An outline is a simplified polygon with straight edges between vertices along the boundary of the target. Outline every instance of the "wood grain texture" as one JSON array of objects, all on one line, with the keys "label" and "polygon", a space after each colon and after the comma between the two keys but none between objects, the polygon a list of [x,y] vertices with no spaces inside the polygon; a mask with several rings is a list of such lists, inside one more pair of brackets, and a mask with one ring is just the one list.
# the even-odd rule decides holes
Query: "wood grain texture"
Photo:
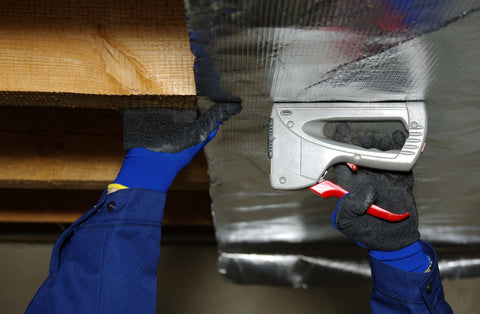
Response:
[{"label": "wood grain texture", "polygon": [[[22,108],[0,107],[0,188],[47,189],[90,189],[101,190],[115,179],[123,161],[122,132],[121,118],[117,111],[107,110],[52,108],[30,108],[26,110]],[[194,161],[179,173],[172,186],[171,190],[208,190],[209,184],[206,161],[203,155],[199,153]]]},{"label": "wood grain texture", "polygon": [[[0,86],[1,96],[7,104],[21,105],[24,99],[30,106],[39,104],[28,98],[37,93],[48,93],[45,97],[50,99],[49,105],[65,106],[94,107],[115,108],[120,105],[129,106],[128,101],[133,101],[135,106],[184,106],[195,107],[195,86],[193,72],[193,58],[190,49],[182,0],[127,0],[123,1],[93,0],[64,1],[56,0],[36,0],[10,1],[0,0],[0,60]],[[147,98],[148,102],[142,102],[141,97],[125,98],[116,103],[103,96],[97,101],[84,102],[86,98],[75,99],[75,95],[92,95],[165,96]],[[17,97],[20,92],[28,93],[22,97]],[[43,97],[39,97],[41,106]]]}]

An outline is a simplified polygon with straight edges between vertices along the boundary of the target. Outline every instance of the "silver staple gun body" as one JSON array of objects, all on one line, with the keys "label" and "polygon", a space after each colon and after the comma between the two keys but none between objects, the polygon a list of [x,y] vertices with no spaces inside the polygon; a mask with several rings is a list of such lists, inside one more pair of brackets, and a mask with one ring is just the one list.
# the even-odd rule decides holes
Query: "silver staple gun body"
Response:
[{"label": "silver staple gun body", "polygon": [[[274,189],[289,190],[305,188],[313,185],[322,180],[328,168],[338,163],[350,163],[361,166],[392,171],[408,171],[412,169],[424,148],[427,128],[427,118],[425,104],[420,101],[406,102],[362,103],[275,103],[272,109],[269,134],[269,156],[271,163],[270,183]],[[328,122],[352,121],[360,122],[377,121],[400,121],[408,132],[408,136],[402,150],[381,151],[376,149],[364,149],[360,147],[335,141],[326,137],[324,133],[324,127]]]}]

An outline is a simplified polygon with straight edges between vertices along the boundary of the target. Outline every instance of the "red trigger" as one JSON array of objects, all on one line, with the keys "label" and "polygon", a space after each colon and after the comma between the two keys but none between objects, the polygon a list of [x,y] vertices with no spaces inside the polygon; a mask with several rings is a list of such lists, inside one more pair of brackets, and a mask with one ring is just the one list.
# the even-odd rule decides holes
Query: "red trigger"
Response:
[{"label": "red trigger", "polygon": [[[313,192],[321,196],[326,198],[331,197],[341,197],[348,192],[348,191],[328,180],[324,180],[313,186],[308,188]],[[372,204],[366,213],[372,216],[392,222],[401,221],[409,216],[409,212],[402,214],[396,214],[386,210],[374,204]]]}]

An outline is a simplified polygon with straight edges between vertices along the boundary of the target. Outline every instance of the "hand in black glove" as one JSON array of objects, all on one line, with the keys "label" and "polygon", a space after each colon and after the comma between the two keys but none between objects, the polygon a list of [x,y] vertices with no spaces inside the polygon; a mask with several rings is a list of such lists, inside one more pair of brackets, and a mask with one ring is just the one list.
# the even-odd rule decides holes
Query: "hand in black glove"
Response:
[{"label": "hand in black glove", "polygon": [[124,150],[136,147],[143,147],[155,152],[175,153],[196,145],[205,142],[213,137],[219,125],[241,111],[242,107],[240,103],[224,103],[220,104],[216,104],[210,108],[196,120],[196,112],[192,110],[180,110],[156,108],[126,109],[122,111],[123,124],[124,128]]},{"label": "hand in black glove", "polygon": [[[342,198],[338,204],[332,219],[338,230],[361,245],[369,249],[384,251],[395,251],[405,247],[417,241],[420,236],[418,229],[418,215],[412,190],[414,181],[412,172],[391,172],[360,167],[355,173],[345,164],[338,164],[334,168],[338,184],[350,192]],[[384,135],[376,138],[370,133],[363,132],[357,137],[352,137],[351,129],[347,124],[343,123],[337,126],[333,139],[345,143],[354,143],[366,148],[376,148],[383,151],[402,148],[406,138],[401,131],[395,131],[390,139]],[[391,222],[374,217],[365,213],[369,206],[373,203],[391,212],[398,214],[409,212],[410,216],[400,222]]]},{"label": "hand in black glove", "polygon": [[143,188],[166,192],[179,171],[187,165],[193,158],[215,135],[220,124],[227,120],[233,115],[240,112],[242,107],[240,103],[224,103],[214,105],[196,120],[196,111],[175,110],[158,108],[134,109],[127,109],[122,111],[124,130],[124,147],[128,152],[115,183],[125,186]]}]

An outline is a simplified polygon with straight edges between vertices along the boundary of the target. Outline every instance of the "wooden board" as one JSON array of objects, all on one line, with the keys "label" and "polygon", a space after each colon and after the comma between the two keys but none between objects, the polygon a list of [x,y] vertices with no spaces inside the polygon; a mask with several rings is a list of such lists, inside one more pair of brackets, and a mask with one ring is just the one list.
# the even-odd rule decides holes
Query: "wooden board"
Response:
[{"label": "wooden board", "polygon": [[[0,189],[0,197],[3,201],[0,205],[0,223],[48,223],[71,224],[96,203],[101,194],[101,191],[73,190],[33,190],[11,189]],[[210,199],[208,191],[173,191],[168,194],[165,210],[163,225],[170,227],[210,227],[213,225],[210,208]]]},{"label": "wooden board", "polygon": [[[47,189],[92,189],[101,190],[114,180],[122,164],[124,153],[122,145],[122,127],[119,112],[112,110],[74,109],[60,108],[22,108],[0,107],[0,188]],[[191,164],[179,173],[172,186],[171,190],[208,190],[209,180],[205,158],[200,153]]]},{"label": "wooden board", "polygon": [[[183,0],[126,0],[122,1],[104,0],[83,0],[71,1],[49,0],[26,0],[12,1],[0,0],[0,90],[0,104],[9,105],[94,107],[99,108],[114,108],[129,106],[160,106],[186,108],[195,108],[195,86],[193,72],[193,59],[188,38]],[[114,94],[118,97],[107,97]]]}]

